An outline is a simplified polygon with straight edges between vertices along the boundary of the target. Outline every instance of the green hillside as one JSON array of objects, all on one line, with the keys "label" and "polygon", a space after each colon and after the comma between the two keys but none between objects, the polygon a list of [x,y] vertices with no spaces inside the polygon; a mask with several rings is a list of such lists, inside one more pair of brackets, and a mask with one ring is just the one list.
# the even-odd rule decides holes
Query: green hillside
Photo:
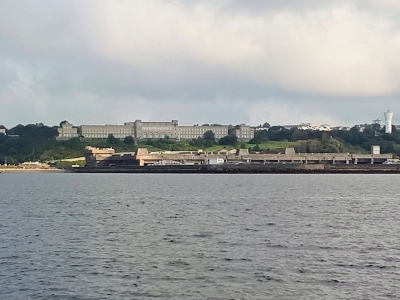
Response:
[{"label": "green hillside", "polygon": [[283,152],[286,147],[294,147],[296,152],[309,153],[327,152],[334,153],[344,152],[355,153],[369,153],[371,145],[381,145],[381,153],[392,153],[396,155],[400,155],[400,133],[393,128],[393,133],[389,135],[382,132],[377,124],[367,125],[362,133],[355,126],[349,131],[333,131],[329,132],[305,131],[296,129],[288,130],[278,126],[271,127],[267,130],[256,131],[255,136],[249,143],[238,142],[235,136],[228,136],[216,141],[213,134],[209,132],[200,138],[189,141],[184,140],[178,141],[171,139],[136,141],[131,137],[119,140],[110,135],[108,139],[95,139],[75,138],[64,141],[56,141],[57,129],[40,124],[19,125],[7,131],[7,136],[0,135],[0,164],[16,164],[27,161],[53,162],[73,158],[82,157],[85,146],[101,147],[112,147],[118,152],[133,152],[139,147],[145,147],[152,151],[195,151],[199,149],[205,151],[228,150],[242,148],[265,153],[276,153]]}]

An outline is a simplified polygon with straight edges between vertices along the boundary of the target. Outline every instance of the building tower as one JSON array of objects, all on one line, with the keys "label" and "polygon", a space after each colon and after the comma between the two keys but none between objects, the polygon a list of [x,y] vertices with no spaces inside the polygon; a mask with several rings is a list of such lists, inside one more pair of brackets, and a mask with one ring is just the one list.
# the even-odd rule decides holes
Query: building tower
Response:
[{"label": "building tower", "polygon": [[390,134],[392,133],[392,123],[393,111],[392,113],[389,109],[387,112],[384,112],[385,122],[385,133]]}]

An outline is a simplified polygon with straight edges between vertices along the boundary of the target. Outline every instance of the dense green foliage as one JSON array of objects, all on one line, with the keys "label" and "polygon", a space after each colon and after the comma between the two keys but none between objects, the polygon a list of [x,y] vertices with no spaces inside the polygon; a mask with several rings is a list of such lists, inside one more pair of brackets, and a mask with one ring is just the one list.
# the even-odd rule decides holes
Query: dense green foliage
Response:
[{"label": "dense green foliage", "polygon": [[19,125],[7,131],[7,136],[0,135],[0,164],[8,163],[9,164],[17,164],[26,161],[56,161],[68,158],[83,157],[84,146],[105,147],[112,147],[119,151],[135,151],[137,146],[134,145],[134,140],[127,138],[123,142],[116,138],[110,137],[107,139],[86,139],[74,138],[64,141],[56,141],[58,133],[56,128],[48,127],[41,124],[30,124],[25,126]]},{"label": "dense green foliage", "polygon": [[362,133],[355,127],[348,131],[335,131],[325,132],[295,129],[289,130],[279,126],[273,126],[266,130],[256,131],[255,136],[249,143],[238,142],[236,136],[229,135],[217,141],[214,134],[210,130],[201,137],[188,141],[184,140],[180,141],[166,138],[157,140],[136,141],[131,136],[121,140],[111,135],[106,139],[92,139],[74,138],[64,141],[57,141],[57,129],[53,127],[48,127],[41,124],[31,125],[19,125],[7,131],[7,136],[0,135],[0,165],[6,161],[10,164],[15,164],[26,161],[58,161],[63,159],[81,157],[85,146],[102,147],[112,147],[118,152],[133,152],[139,147],[146,147],[151,151],[167,150],[176,151],[192,151],[200,149],[210,150],[215,149],[249,148],[254,151],[273,151],[280,152],[286,147],[295,147],[297,152],[315,153],[320,152],[337,152],[365,153],[369,152],[371,145],[381,145],[381,153],[400,154],[400,133],[393,128],[393,134],[386,134],[375,124],[367,125]]},{"label": "dense green foliage", "polygon": [[257,131],[254,138],[249,142],[252,144],[258,144],[270,141],[281,141],[286,140],[292,142],[297,142],[296,151],[301,152],[332,152],[336,153],[341,152],[369,152],[372,145],[380,145],[381,149],[381,153],[389,153],[400,154],[400,133],[393,127],[393,134],[385,134],[378,124],[365,125],[364,131],[360,132],[358,127],[352,127],[349,131],[337,130],[328,132],[294,129],[288,130],[280,126],[273,126],[266,130]]},{"label": "dense green foliage", "polygon": [[238,142],[238,140],[236,136],[234,135],[229,135],[227,136],[226,136],[220,139],[219,142],[220,145],[227,145],[236,146]]}]

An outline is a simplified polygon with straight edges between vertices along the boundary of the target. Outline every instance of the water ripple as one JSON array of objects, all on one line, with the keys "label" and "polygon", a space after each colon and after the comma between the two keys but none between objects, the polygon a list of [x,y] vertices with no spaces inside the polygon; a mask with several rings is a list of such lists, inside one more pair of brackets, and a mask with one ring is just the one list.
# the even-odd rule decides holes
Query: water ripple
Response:
[{"label": "water ripple", "polygon": [[399,219],[396,213],[400,210],[398,175],[372,175],[364,176],[342,175],[156,175],[91,174],[5,174],[1,176],[0,223],[0,299],[267,299],[399,299],[397,284],[400,273]]}]

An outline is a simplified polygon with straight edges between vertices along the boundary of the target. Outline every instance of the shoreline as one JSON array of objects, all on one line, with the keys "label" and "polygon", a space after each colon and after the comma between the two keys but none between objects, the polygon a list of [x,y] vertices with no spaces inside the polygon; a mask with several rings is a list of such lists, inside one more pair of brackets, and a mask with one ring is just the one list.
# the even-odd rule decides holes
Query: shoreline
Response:
[{"label": "shoreline", "polygon": [[62,173],[112,173],[161,174],[400,174],[400,165],[326,165],[322,164],[304,165],[290,165],[286,164],[266,165],[245,164],[241,165],[187,165],[153,166],[129,166],[107,167],[83,167],[67,169],[30,169],[8,168],[0,168],[0,173]]},{"label": "shoreline", "polygon": [[0,173],[63,173],[68,172],[67,170],[63,169],[27,169],[9,168],[0,168]]},{"label": "shoreline", "polygon": [[138,174],[151,173],[192,174],[280,174],[400,174],[400,165],[393,165],[389,166],[385,165],[326,165],[322,164],[304,165],[290,165],[286,164],[266,165],[245,164],[241,165],[198,165],[142,166],[129,166],[107,167],[90,167],[72,168],[73,173],[134,173]]}]

